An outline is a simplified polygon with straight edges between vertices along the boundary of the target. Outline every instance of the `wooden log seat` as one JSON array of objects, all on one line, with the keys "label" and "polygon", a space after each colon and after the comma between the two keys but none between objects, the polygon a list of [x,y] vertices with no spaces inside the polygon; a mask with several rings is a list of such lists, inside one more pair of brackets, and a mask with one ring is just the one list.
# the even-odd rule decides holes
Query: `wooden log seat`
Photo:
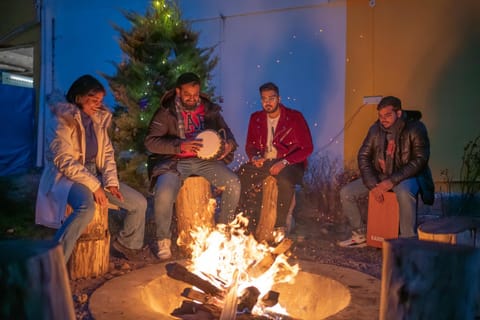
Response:
[{"label": "wooden log seat", "polygon": [[476,247],[480,246],[479,232],[480,228],[480,218],[469,217],[465,216],[449,216],[427,221],[420,225],[417,230],[418,232],[418,236],[420,240],[433,241],[454,244],[458,244]]},{"label": "wooden log seat", "polygon": [[427,319],[476,319],[475,312],[479,297],[480,280],[478,268],[480,264],[480,250],[464,246],[456,246],[448,244],[414,239],[401,238],[394,240],[386,240],[383,244],[383,260],[380,302],[380,320]]},{"label": "wooden log seat", "polygon": [[200,176],[191,176],[185,180],[177,196],[175,206],[176,210],[177,228],[178,235],[177,240],[177,244],[182,252],[188,254],[192,252],[189,247],[193,240],[191,234],[199,226],[211,228],[215,227],[215,215],[216,201],[212,197],[212,193],[210,183],[204,178]]},{"label": "wooden log seat", "polygon": [[[273,232],[277,216],[277,206],[278,190],[276,178],[271,175],[264,180],[263,187],[261,210],[259,220],[255,232],[255,237],[258,242],[266,241],[270,242],[274,240]],[[295,194],[294,192],[287,217],[287,225],[286,227],[287,235],[291,228],[293,221],[293,211],[296,203],[295,198]]]},{"label": "wooden log seat", "polygon": [[399,206],[394,192],[384,192],[384,201],[381,203],[375,200],[374,196],[370,191],[368,198],[367,236],[367,245],[374,247],[381,248],[383,243],[386,239],[394,239],[398,238],[399,230]]},{"label": "wooden log seat", "polygon": [[[67,263],[67,267],[71,280],[82,278],[94,278],[105,274],[109,268],[110,236],[108,225],[108,211],[109,207],[101,207],[96,204],[96,209],[92,220],[87,227],[78,240]],[[72,212],[71,207],[67,206],[67,215]],[[116,207],[110,205],[110,208],[116,209]]]},{"label": "wooden log seat", "polygon": [[0,241],[0,276],[1,298],[0,319],[37,319],[42,320],[59,319],[72,320],[76,319],[70,286],[67,273],[62,246],[54,241],[21,239],[23,240],[8,240]]}]

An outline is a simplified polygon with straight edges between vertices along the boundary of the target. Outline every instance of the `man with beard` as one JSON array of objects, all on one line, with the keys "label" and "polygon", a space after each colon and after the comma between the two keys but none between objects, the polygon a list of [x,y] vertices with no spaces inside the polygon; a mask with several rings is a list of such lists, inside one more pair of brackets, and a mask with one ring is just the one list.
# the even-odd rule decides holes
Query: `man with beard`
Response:
[{"label": "man with beard", "polygon": [[[149,157],[148,169],[154,194],[154,211],[156,226],[156,233],[158,249],[156,255],[161,261],[171,258],[171,235],[170,228],[172,219],[173,205],[183,181],[191,175],[204,176],[213,186],[223,189],[221,200],[221,211],[217,223],[227,223],[234,216],[240,194],[240,183],[236,174],[226,166],[227,159],[233,159],[233,153],[237,146],[233,134],[221,115],[221,107],[213,102],[204,94],[200,92],[201,83],[199,78],[196,74],[188,72],[179,76],[176,82],[176,88],[169,91],[162,97],[160,107],[154,115],[150,123],[145,140],[145,145],[148,151],[152,153]],[[224,152],[214,159],[206,160],[199,158],[197,154],[203,145],[201,139],[196,139],[197,134],[207,129],[219,132],[224,139]]]},{"label": "man with beard", "polygon": [[246,151],[249,161],[241,166],[238,172],[242,188],[239,209],[248,215],[251,221],[250,225],[255,226],[261,199],[261,186],[265,178],[273,175],[276,179],[278,188],[277,209],[277,215],[275,225],[276,230],[284,234],[286,230],[287,217],[296,184],[301,184],[307,164],[307,158],[313,151],[312,137],[308,125],[300,111],[288,108],[282,104],[278,88],[272,81],[264,84],[259,88],[263,110],[255,112],[251,115],[249,122],[246,143]]},{"label": "man with beard", "polygon": [[417,196],[420,192],[424,204],[433,204],[434,196],[434,185],[428,165],[430,150],[429,139],[425,125],[420,120],[422,114],[418,111],[412,111],[402,110],[400,98],[387,96],[380,101],[377,107],[378,119],[370,128],[359,150],[357,159],[361,178],[353,181],[343,187],[340,192],[340,196],[344,214],[348,218],[352,232],[352,237],[338,244],[343,247],[362,247],[366,245],[365,231],[358,205],[358,199],[367,197],[370,190],[376,201],[383,202],[385,192],[393,191],[398,199],[400,220],[399,233],[400,237],[412,237],[416,235],[416,220]]}]

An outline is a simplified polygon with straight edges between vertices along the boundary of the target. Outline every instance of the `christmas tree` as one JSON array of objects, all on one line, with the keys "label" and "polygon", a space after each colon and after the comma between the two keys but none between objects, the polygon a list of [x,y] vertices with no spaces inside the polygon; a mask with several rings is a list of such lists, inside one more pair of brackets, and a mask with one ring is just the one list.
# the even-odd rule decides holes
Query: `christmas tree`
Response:
[{"label": "christmas tree", "polygon": [[148,125],[154,113],[159,106],[160,100],[165,92],[173,88],[176,78],[184,72],[194,72],[199,75],[203,83],[202,91],[212,95],[214,88],[208,85],[210,73],[217,64],[217,57],[212,57],[214,48],[198,48],[198,33],[192,31],[188,22],[181,19],[181,13],[177,4],[172,1],[160,0],[153,0],[145,15],[127,11],[123,12],[124,16],[128,19],[132,26],[131,30],[126,30],[114,24],[115,30],[119,32],[119,45],[126,57],[119,63],[114,63],[117,72],[113,76],[102,74],[108,82],[117,104],[114,112],[111,138],[115,148],[120,179],[130,185],[142,191],[147,191],[147,181],[146,166],[147,152],[144,146],[144,139]]}]

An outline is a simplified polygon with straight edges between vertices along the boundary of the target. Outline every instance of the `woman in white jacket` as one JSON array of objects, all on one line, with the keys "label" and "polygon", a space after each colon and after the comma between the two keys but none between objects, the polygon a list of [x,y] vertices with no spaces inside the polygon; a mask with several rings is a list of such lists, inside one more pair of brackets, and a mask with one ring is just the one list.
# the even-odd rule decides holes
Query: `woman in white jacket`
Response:
[{"label": "woman in white jacket", "polygon": [[[134,257],[143,246],[147,203],[144,196],[130,187],[118,181],[114,152],[107,130],[111,121],[111,114],[102,102],[106,92],[104,87],[97,79],[90,75],[84,75],[73,82],[66,96],[66,101],[56,101],[49,105],[54,116],[47,130],[47,139],[49,147],[46,158],[47,161],[41,178],[36,203],[36,223],[58,229],[54,239],[62,244],[67,262],[77,240],[93,217],[96,205],[107,206],[109,202],[127,211],[123,227],[112,244],[112,248],[127,258]],[[73,211],[65,220],[66,204],[72,207]]]}]

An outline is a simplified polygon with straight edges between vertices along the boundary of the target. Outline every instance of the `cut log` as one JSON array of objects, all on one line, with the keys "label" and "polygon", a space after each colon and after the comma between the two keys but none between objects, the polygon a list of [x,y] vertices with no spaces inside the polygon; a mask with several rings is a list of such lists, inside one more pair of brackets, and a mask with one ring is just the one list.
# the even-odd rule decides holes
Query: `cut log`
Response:
[{"label": "cut log", "polygon": [[235,320],[237,311],[238,299],[237,290],[238,292],[238,286],[239,274],[238,270],[235,270],[231,286],[228,289],[225,295],[224,304],[222,311],[220,315],[219,320]]},{"label": "cut log", "polygon": [[367,231],[367,240],[366,238],[367,245],[379,248],[382,248],[383,242],[387,239],[394,239],[398,238],[399,230],[399,207],[395,192],[384,192],[384,201],[381,203],[375,200],[375,198],[370,191],[368,199],[368,208]]},{"label": "cut log", "polygon": [[[96,205],[96,209],[92,220],[89,224],[78,240],[74,248],[67,264],[67,268],[71,279],[74,280],[81,278],[92,278],[100,276],[104,274],[108,271],[109,266],[110,234],[108,230],[108,207],[103,207]],[[67,215],[71,213],[72,209],[67,206]]]},{"label": "cut log", "polygon": [[[238,299],[238,311],[242,312],[247,311],[250,313],[255,305],[256,305],[260,294],[260,292],[256,287],[252,286],[245,288],[242,293]],[[263,303],[263,298],[262,301]]]},{"label": "cut log", "polygon": [[215,213],[216,201],[212,197],[211,186],[205,178],[198,176],[186,178],[178,194],[175,206],[176,206],[177,228],[178,234],[177,243],[182,251],[187,254],[192,253],[189,247],[192,243],[192,239],[191,232],[200,226],[209,228],[213,228],[215,224],[214,213]]},{"label": "cut log", "polygon": [[261,210],[259,219],[255,233],[255,237],[258,242],[266,241],[269,242],[273,241],[273,230],[275,225],[277,214],[277,202],[278,192],[277,183],[275,178],[269,175],[264,181],[263,189]]},{"label": "cut log", "polygon": [[198,288],[206,293],[219,297],[224,297],[224,291],[211,284],[211,283],[201,278],[188,270],[187,268],[180,264],[175,262],[166,264],[167,275],[172,278],[178,280],[185,282],[194,286]]},{"label": "cut log", "polygon": [[480,263],[480,251],[466,246],[456,246],[440,243],[403,238],[395,240],[388,240],[384,242],[380,309],[380,320],[418,319],[474,319],[476,304],[479,298],[480,279],[478,267]]},{"label": "cut log", "polygon": [[[278,192],[277,181],[275,177],[269,176],[264,180],[263,185],[262,199],[260,215],[255,232],[255,237],[258,242],[266,241],[271,243],[274,239],[273,231],[277,217],[277,206]],[[286,223],[286,233],[288,234],[291,230],[294,224],[293,217],[293,213],[296,202],[294,192],[290,205]]]},{"label": "cut log", "polygon": [[19,240],[6,240],[0,242],[0,288],[1,292],[0,305],[0,319],[38,319],[42,320],[57,319],[75,319],[75,314],[70,286],[62,248],[58,243],[51,241]]},{"label": "cut log", "polygon": [[259,277],[269,269],[273,264],[277,256],[286,252],[293,244],[293,240],[285,238],[270,254],[266,254],[263,259],[259,261],[255,264],[249,268],[248,273],[254,277]]},{"label": "cut log", "polygon": [[480,219],[478,218],[462,216],[449,216],[427,221],[418,227],[418,236],[420,240],[433,241],[454,244],[468,245],[474,247],[479,247],[480,243],[479,235],[480,225]]}]

